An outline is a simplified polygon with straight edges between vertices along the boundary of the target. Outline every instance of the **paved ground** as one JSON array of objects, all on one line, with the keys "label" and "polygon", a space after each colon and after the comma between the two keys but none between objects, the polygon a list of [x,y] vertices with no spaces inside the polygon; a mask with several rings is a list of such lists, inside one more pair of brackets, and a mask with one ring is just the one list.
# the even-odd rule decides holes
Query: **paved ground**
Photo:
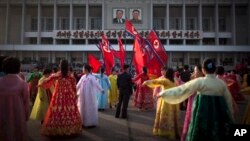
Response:
[{"label": "paved ground", "polygon": [[[65,138],[57,139],[51,139],[40,135],[41,126],[40,122],[32,120],[28,121],[28,128],[30,137],[30,141],[49,141],[53,140],[74,141],[167,141],[165,140],[172,141],[165,138],[154,136],[152,135],[152,131],[154,122],[155,114],[155,110],[148,111],[144,112],[139,111],[131,105],[131,100],[128,110],[128,119],[118,119],[114,117],[115,113],[115,109],[109,109],[105,111],[99,113],[99,125],[94,128],[84,128],[82,135],[66,139]],[[240,111],[237,120],[238,124],[242,117],[246,104],[247,100],[239,104],[238,104]],[[179,122],[183,123],[185,112],[181,112],[182,121]],[[249,99],[249,97],[246,98]]]}]

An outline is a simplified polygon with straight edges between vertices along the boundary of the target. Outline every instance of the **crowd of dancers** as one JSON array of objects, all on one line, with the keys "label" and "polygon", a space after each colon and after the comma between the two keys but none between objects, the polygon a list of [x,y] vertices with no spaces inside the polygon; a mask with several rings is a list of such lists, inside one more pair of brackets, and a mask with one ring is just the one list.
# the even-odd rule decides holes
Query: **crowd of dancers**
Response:
[{"label": "crowd of dancers", "polygon": [[[184,141],[215,140],[224,140],[228,135],[229,127],[236,122],[239,111],[237,103],[245,100],[244,95],[250,93],[250,72],[246,70],[240,74],[234,72],[230,73],[226,73],[223,66],[216,66],[212,59],[205,59],[202,65],[196,65],[192,73],[186,64],[183,71],[174,70],[170,67],[163,66],[161,70],[161,76],[155,76],[148,73],[146,67],[141,68],[142,72],[133,77],[130,75],[130,65],[124,65],[122,69],[113,68],[111,74],[107,77],[104,66],[100,68],[100,73],[94,74],[90,65],[84,65],[82,75],[77,75],[71,70],[67,60],[61,60],[58,69],[44,68],[42,73],[35,67],[32,73],[25,77],[20,71],[21,63],[17,58],[0,56],[0,140],[9,141],[28,141],[27,121],[30,119],[41,121],[41,134],[47,136],[62,136],[77,135],[82,133],[83,127],[93,127],[98,126],[98,111],[103,111],[114,108],[116,109],[114,117],[127,119],[129,114],[127,108],[131,95],[134,107],[138,108],[138,112],[143,112],[156,109],[155,122],[153,128],[153,135],[165,137],[171,139]],[[243,124],[250,124],[250,101],[241,122]],[[180,110],[186,110],[184,125],[180,124]]]}]

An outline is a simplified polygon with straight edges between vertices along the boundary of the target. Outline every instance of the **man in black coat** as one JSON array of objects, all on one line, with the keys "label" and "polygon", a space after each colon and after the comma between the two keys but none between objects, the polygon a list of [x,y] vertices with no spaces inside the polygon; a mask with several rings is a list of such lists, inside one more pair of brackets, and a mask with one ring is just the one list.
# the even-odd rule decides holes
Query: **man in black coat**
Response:
[{"label": "man in black coat", "polygon": [[133,91],[132,88],[132,78],[130,74],[129,73],[129,65],[124,65],[124,72],[122,74],[118,75],[117,81],[117,85],[119,90],[119,102],[117,106],[116,111],[115,117],[119,119],[121,107],[122,105],[122,109],[121,118],[127,118],[127,109],[130,97],[131,96]]}]

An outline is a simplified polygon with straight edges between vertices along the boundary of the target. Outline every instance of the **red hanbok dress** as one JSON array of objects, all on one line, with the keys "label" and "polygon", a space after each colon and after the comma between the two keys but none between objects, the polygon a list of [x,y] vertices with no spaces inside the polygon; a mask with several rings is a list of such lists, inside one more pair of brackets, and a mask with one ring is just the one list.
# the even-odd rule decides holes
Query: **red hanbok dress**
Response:
[{"label": "red hanbok dress", "polygon": [[60,73],[56,73],[58,74],[53,75],[46,80],[41,86],[47,88],[55,84],[55,88],[52,97],[48,110],[45,116],[44,122],[42,126],[42,133],[43,135],[52,136],[57,136],[68,135],[77,134],[81,133],[82,129],[82,124],[79,111],[78,110],[77,106],[76,83],[74,78],[70,75],[66,77],[62,77]]},{"label": "red hanbok dress", "polygon": [[152,109],[154,106],[153,94],[153,90],[151,89],[147,86],[142,86],[142,83],[147,80],[149,80],[149,76],[146,74],[142,73],[140,74],[133,79],[133,82],[137,83],[136,84],[136,89],[134,99],[134,106],[139,108],[142,109]]}]

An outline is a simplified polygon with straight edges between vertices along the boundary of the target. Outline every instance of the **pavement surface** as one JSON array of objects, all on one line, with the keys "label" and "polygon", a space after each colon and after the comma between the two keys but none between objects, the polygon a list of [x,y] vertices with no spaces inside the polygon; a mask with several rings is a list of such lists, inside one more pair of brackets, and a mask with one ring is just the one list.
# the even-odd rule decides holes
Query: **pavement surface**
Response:
[{"label": "pavement surface", "polygon": [[[153,136],[152,132],[154,123],[155,115],[155,109],[151,110],[142,112],[136,108],[132,106],[132,100],[130,100],[128,111],[128,119],[115,118],[115,109],[108,109],[104,111],[99,111],[99,126],[92,128],[83,128],[82,134],[78,136],[67,138],[63,137],[55,139],[52,139],[41,135],[40,133],[41,129],[41,125],[39,121],[29,120],[28,123],[28,129],[29,133],[30,141],[58,141],[56,140],[65,141],[174,141],[169,139],[157,136]],[[237,123],[240,123],[244,113],[247,102],[250,98],[249,95],[244,102],[238,103],[239,113],[237,119]],[[185,116],[185,111],[181,111],[181,119],[180,123],[182,124]]]}]

